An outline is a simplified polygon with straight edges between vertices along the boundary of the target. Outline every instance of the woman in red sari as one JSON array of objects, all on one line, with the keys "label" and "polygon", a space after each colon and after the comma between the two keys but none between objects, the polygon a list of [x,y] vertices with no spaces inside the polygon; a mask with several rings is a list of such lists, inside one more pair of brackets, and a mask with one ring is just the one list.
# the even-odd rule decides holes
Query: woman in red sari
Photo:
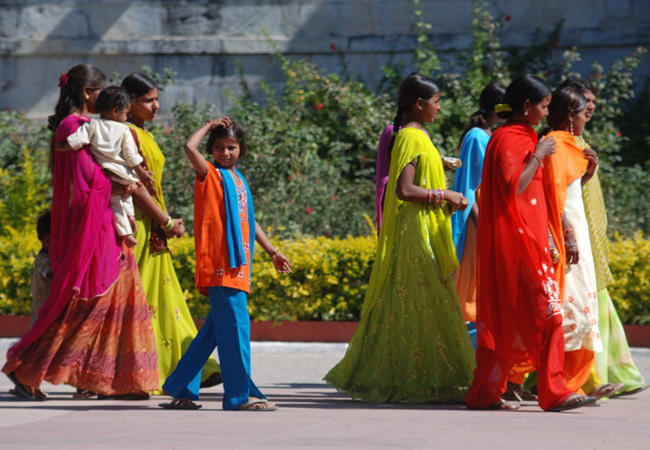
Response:
[{"label": "woman in red sari", "polygon": [[507,88],[503,104],[497,105],[496,112],[509,121],[494,132],[486,150],[479,203],[480,218],[477,233],[478,276],[477,281],[477,364],[472,385],[466,396],[467,407],[477,409],[515,409],[519,406],[502,401],[501,396],[505,391],[508,374],[514,366],[530,364],[538,369],[538,403],[543,410],[559,411],[578,407],[596,400],[591,397],[575,394],[565,386],[562,372],[564,351],[561,308],[557,284],[554,278],[548,243],[548,223],[540,168],[545,157],[554,152],[554,143],[550,138],[539,141],[531,125],[538,125],[547,114],[551,96],[550,88],[544,81],[528,73],[517,78]]},{"label": "woman in red sari", "polygon": [[51,145],[53,166],[53,189],[50,255],[53,273],[50,294],[30,332],[8,350],[6,363],[2,370],[15,383],[15,393],[22,397],[35,400],[46,398],[39,388],[43,380],[56,384],[65,383],[76,387],[81,391],[109,395],[140,393],[158,388],[158,377],[156,347],[147,303],[132,250],[118,247],[109,200],[112,187],[109,178],[94,161],[88,148],[73,152],[54,152],[55,144],[63,141],[81,125],[89,120],[87,113],[93,113],[96,99],[105,82],[104,73],[87,64],[79,64],[60,76],[60,96],[54,115],[50,117],[50,128],[56,131]]}]

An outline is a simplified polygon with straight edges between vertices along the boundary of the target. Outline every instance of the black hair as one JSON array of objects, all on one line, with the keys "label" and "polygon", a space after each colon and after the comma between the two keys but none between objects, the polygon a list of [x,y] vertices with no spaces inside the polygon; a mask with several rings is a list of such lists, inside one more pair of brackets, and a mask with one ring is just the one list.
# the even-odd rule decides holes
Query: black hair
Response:
[{"label": "black hair", "polygon": [[549,114],[546,120],[547,124],[539,133],[540,137],[546,134],[553,129],[559,129],[564,127],[568,121],[568,117],[571,112],[577,112],[583,110],[587,104],[587,100],[584,96],[582,87],[572,86],[557,87],[553,92],[551,101],[549,105]]},{"label": "black hair", "polygon": [[36,227],[38,239],[42,241],[49,235],[51,234],[51,212],[48,210],[37,219],[37,225]]},{"label": "black hair", "polygon": [[432,96],[441,91],[434,80],[421,74],[414,72],[407,76],[400,84],[398,98],[398,108],[393,123],[393,135],[388,153],[389,159],[391,154],[395,139],[397,133],[403,124],[404,116],[412,106],[416,103],[418,99],[429,100]]},{"label": "black hair", "polygon": [[89,64],[84,63],[73,66],[67,73],[62,74],[59,84],[60,88],[59,98],[56,105],[54,114],[48,117],[48,127],[53,133],[50,146],[50,169],[53,170],[54,158],[54,134],[61,121],[67,116],[76,111],[82,109],[85,102],[84,89],[88,89],[92,91],[102,89],[106,83],[106,77],[102,71]]},{"label": "black hair", "polygon": [[523,114],[524,106],[527,99],[534,105],[540,102],[551,93],[551,89],[545,81],[538,77],[532,74],[525,74],[519,76],[513,80],[507,88],[503,99],[504,103],[510,105],[512,111],[504,111],[498,113],[498,117],[505,119],[509,119],[513,113]]},{"label": "black hair", "polygon": [[467,125],[461,135],[458,148],[462,145],[462,142],[467,132],[471,129],[476,127],[483,128],[487,121],[488,115],[495,110],[496,104],[502,103],[506,90],[506,88],[499,82],[492,82],[486,86],[482,91],[479,98],[479,109],[471,115]]},{"label": "black hair", "polygon": [[221,138],[236,138],[240,147],[240,153],[239,157],[240,159],[244,157],[246,153],[246,149],[245,134],[241,126],[237,123],[231,120],[230,126],[226,127],[219,127],[212,129],[209,135],[206,146],[206,150],[209,155],[212,155],[212,150],[215,140]]},{"label": "black hair", "polygon": [[596,91],[592,83],[587,80],[575,76],[571,76],[566,79],[560,84],[559,88],[569,87],[573,87],[583,92],[586,91],[591,91],[595,96]]},{"label": "black hair", "polygon": [[130,99],[125,90],[118,86],[113,86],[107,87],[101,91],[97,99],[95,109],[100,115],[115,109],[123,110],[129,105]]},{"label": "black hair", "polygon": [[128,94],[133,99],[139,97],[158,87],[154,80],[142,73],[138,72],[134,72],[127,76],[122,82],[121,86]]}]

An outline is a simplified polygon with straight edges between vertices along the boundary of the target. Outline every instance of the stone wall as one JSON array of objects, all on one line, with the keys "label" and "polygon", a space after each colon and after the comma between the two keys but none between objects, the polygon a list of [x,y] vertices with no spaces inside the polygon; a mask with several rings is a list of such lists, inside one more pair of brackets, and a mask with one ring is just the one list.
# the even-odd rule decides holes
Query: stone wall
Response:
[{"label": "stone wall", "polygon": [[[214,102],[220,112],[227,109],[226,89],[238,93],[237,63],[242,63],[247,79],[255,89],[263,79],[273,86],[281,86],[282,78],[277,63],[271,56],[273,44],[282,52],[295,56],[306,56],[329,71],[341,71],[340,57],[330,49],[331,43],[344,52],[351,72],[373,84],[381,78],[381,68],[391,57],[408,59],[412,38],[410,34],[412,17],[409,0],[278,0],[156,1],[106,0],[14,1],[0,0],[0,108],[23,109],[32,117],[40,118],[50,114],[58,94],[56,83],[59,74],[78,62],[90,62],[110,75],[118,73],[123,76],[146,65],[159,72],[171,67],[177,74],[175,83],[164,91],[163,108],[178,100]],[[607,66],[616,58],[629,54],[635,46],[650,44],[650,0],[491,0],[491,11],[504,17],[502,38],[505,44],[527,46],[533,41],[535,27],[548,31],[560,20],[565,21],[558,51],[576,44],[582,54],[581,69],[585,70],[595,58]],[[425,18],[433,23],[432,42],[442,52],[461,52],[468,45],[472,8],[472,0],[424,0]],[[647,57],[639,71],[642,77],[650,76],[650,64]],[[272,45],[264,38],[265,31],[271,37]]]}]

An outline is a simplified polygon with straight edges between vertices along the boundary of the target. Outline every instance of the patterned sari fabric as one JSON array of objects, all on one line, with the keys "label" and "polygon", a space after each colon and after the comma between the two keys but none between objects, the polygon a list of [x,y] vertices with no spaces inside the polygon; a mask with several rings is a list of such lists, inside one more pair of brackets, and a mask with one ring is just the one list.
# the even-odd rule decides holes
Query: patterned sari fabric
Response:
[{"label": "patterned sari fabric", "polygon": [[547,410],[562,402],[572,392],[565,387],[561,374],[563,353],[560,298],[549,253],[547,233],[548,223],[542,180],[541,168],[537,170],[527,188],[517,195],[520,177],[538,142],[535,132],[529,125],[514,123],[501,126],[493,134],[486,151],[483,170],[479,203],[480,218],[477,233],[478,274],[477,289],[477,366],[471,388],[466,397],[466,404],[472,408],[486,408],[498,401],[505,389],[509,371],[516,365],[537,367],[539,372],[539,401],[542,408]]},{"label": "patterned sari fabric", "polygon": [[[136,216],[137,228],[134,235],[138,242],[135,248],[135,254],[151,315],[157,350],[160,387],[174,370],[178,362],[198,332],[184,297],[183,290],[177,277],[169,250],[165,249],[160,252],[152,251],[151,240],[153,221],[136,206]],[[150,132],[129,123],[130,128],[135,131],[138,138],[139,148],[153,177],[156,195],[154,199],[162,210],[167,211],[162,190],[162,178],[165,160],[163,154]],[[209,358],[202,372],[202,381],[221,371],[214,358]],[[153,393],[162,393],[159,386]]]},{"label": "patterned sari fabric", "polygon": [[[130,252],[120,259],[120,249],[116,243],[112,212],[109,206],[111,182],[93,160],[87,148],[80,151],[56,154],[53,181],[51,252],[53,279],[49,296],[30,332],[9,349],[3,372],[14,374],[18,381],[29,387],[38,388],[44,379],[53,383],[66,383],[81,388],[108,395],[146,391],[157,387],[157,372],[155,348],[148,310],[137,270]],[[71,115],[63,120],[57,130],[56,141],[61,142],[89,118]]]},{"label": "patterned sari fabric", "polygon": [[417,162],[414,184],[427,188],[445,189],[445,179],[440,156],[425,132],[414,128],[405,128],[398,133],[392,153],[389,179],[386,189],[382,228],[380,232],[376,257],[363,306],[362,316],[345,356],[324,378],[328,383],[354,398],[370,402],[448,403],[461,402],[470,383],[473,366],[473,351],[461,313],[453,279],[457,261],[452,239],[449,214],[446,208],[431,208],[424,204],[402,201],[396,197],[397,179],[404,168],[413,161]]},{"label": "patterned sari fabric", "polygon": [[[598,292],[598,323],[604,350],[596,354],[592,371],[584,388],[588,393],[602,384],[611,383],[625,383],[620,392],[631,391],[645,386],[645,381],[632,358],[624,329],[607,289],[613,278],[608,263],[609,241],[606,234],[607,226],[607,217],[599,179],[597,172],[583,187],[583,197],[586,216],[589,227],[591,244],[594,260]],[[582,149],[589,146],[581,137],[576,137],[577,144]]]},{"label": "patterned sari fabric", "polygon": [[[587,162],[574,137],[569,132],[557,130],[547,134],[556,141],[556,153],[546,158],[543,171],[544,186],[549,216],[549,225],[554,243],[560,254],[560,261],[556,269],[556,273],[563,301],[565,338],[565,347],[568,352],[582,348],[598,352],[603,349],[597,324],[598,314],[596,275],[589,236],[589,231],[582,198],[581,178],[587,167]],[[580,258],[578,263],[567,267],[562,220],[562,214],[574,233]]]},{"label": "patterned sari fabric", "polygon": [[[602,352],[602,343],[598,326],[598,305],[595,268],[589,236],[589,231],[582,198],[581,178],[587,167],[587,162],[573,135],[566,131],[556,130],[547,135],[556,141],[556,153],[546,158],[543,171],[544,185],[549,217],[549,226],[554,243],[560,254],[560,260],[556,270],[557,277],[563,302],[563,323],[566,355],[564,369],[567,386],[571,389],[581,393],[581,388],[589,376],[594,358],[594,352]],[[562,222],[562,215],[573,231],[579,256],[578,264],[566,265],[566,252]]]}]

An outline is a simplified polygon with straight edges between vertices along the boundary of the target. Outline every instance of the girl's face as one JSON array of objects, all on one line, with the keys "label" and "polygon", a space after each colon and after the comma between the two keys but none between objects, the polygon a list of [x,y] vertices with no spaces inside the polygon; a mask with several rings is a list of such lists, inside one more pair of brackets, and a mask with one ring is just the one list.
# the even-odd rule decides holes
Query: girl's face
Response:
[{"label": "girl's face", "polygon": [[589,112],[588,107],[586,107],[581,110],[576,112],[570,112],[569,119],[573,121],[573,135],[579,136],[583,133],[585,125],[589,120],[591,116]]},{"label": "girl's face", "polygon": [[526,121],[531,125],[538,126],[541,122],[544,117],[548,116],[548,107],[550,103],[551,99],[551,93],[545,97],[539,102],[535,104],[533,104],[527,99],[524,105],[524,112],[528,112],[528,114],[524,116]]},{"label": "girl's face", "polygon": [[152,121],[156,118],[157,112],[159,110],[158,89],[154,88],[148,92],[134,99],[131,103],[130,117],[133,122],[140,122],[142,123]]},{"label": "girl's face", "polygon": [[212,155],[215,161],[220,165],[228,169],[234,168],[240,156],[240,145],[236,137],[226,137],[215,139],[212,149]]},{"label": "girl's face", "polygon": [[441,108],[439,101],[440,102],[441,92],[436,93],[426,101],[422,100],[422,109],[421,109],[424,123],[432,123],[435,119],[438,112]]}]

